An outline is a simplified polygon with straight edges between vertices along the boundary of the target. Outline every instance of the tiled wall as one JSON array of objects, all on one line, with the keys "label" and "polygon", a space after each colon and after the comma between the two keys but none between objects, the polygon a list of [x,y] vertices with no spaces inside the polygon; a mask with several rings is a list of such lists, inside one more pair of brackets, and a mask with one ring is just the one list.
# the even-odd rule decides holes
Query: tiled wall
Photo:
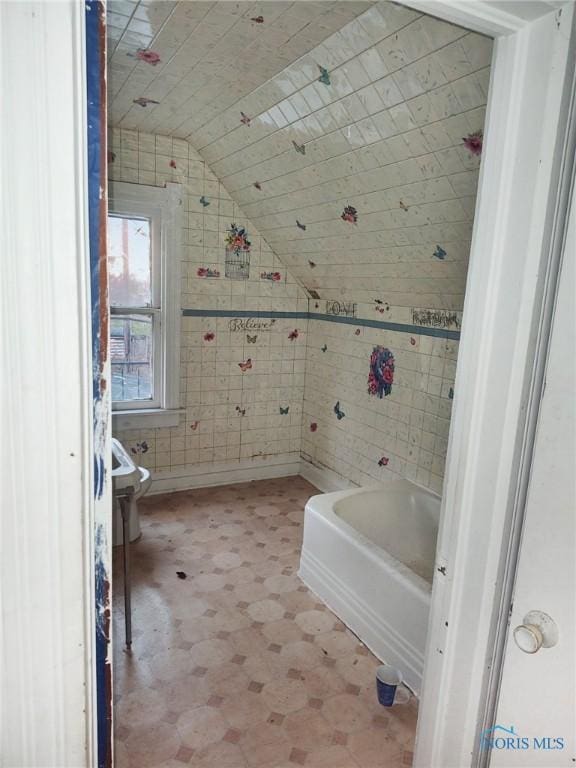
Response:
[{"label": "tiled wall", "polygon": [[[327,467],[346,479],[360,485],[372,484],[395,473],[441,493],[451,411],[458,342],[450,339],[319,320],[310,320],[309,325],[302,439],[303,457],[321,467]],[[376,344],[389,349],[394,357],[394,373],[391,394],[382,398],[368,394],[369,358]],[[337,402],[341,418],[334,410]]]},{"label": "tiled wall", "polygon": [[[139,463],[152,469],[157,477],[168,472],[182,476],[201,465],[207,472],[254,457],[289,461],[299,458],[307,320],[278,319],[264,329],[230,330],[232,318],[184,316],[181,329],[181,402],[185,410],[180,426],[173,428],[130,430],[117,435],[130,450],[145,442],[147,450],[137,455]],[[159,186],[168,181],[178,182],[186,186],[186,212],[182,235],[182,309],[187,310],[230,310],[242,312],[307,311],[307,301],[304,294],[208,168],[186,141],[113,128],[110,135],[109,175],[111,180]],[[252,244],[250,278],[246,281],[225,279],[224,255],[226,231],[232,222],[247,226]],[[197,273],[204,266],[220,271],[220,278],[200,278]],[[273,282],[260,277],[263,272],[280,272],[282,280]],[[250,357],[253,367],[243,373],[240,367]],[[202,196],[209,205],[205,206],[199,201]]]},{"label": "tiled wall", "polygon": [[[283,70],[266,81],[257,59],[253,59],[255,87],[229,106],[213,85],[214,104],[220,110],[211,119],[206,111],[203,125],[183,117],[188,101],[177,108],[159,92],[141,94],[161,101],[145,109],[133,108],[119,119],[129,126],[133,120],[188,139],[198,152],[190,168],[202,157],[219,178],[209,176],[190,198],[193,202],[200,189],[220,195],[223,204],[231,204],[226,188],[267,242],[265,258],[273,264],[272,251],[310,297],[301,444],[303,457],[356,483],[372,482],[394,472],[441,491],[452,400],[456,357],[469,254],[480,159],[470,138],[483,130],[493,41],[387,0],[354,10],[353,19],[332,35],[323,34]],[[267,292],[258,281],[222,290],[223,281],[199,283],[189,271],[183,305],[226,309],[243,307],[270,309]],[[216,264],[224,249],[212,250],[228,221],[191,207],[193,232],[187,257],[192,273],[201,259]],[[392,391],[381,399],[367,393],[370,356],[376,346],[390,350],[395,362]],[[139,65],[154,88],[172,59],[163,53],[160,36],[151,40],[161,59],[159,68]],[[116,107],[146,83],[130,75],[115,93]],[[451,311],[453,318],[431,318],[432,329],[421,328],[413,309]],[[209,369],[204,398],[220,397],[215,386],[230,387],[213,369]],[[301,386],[301,358],[297,358],[296,386]],[[331,322],[312,316],[337,311]],[[194,320],[195,328],[206,328],[215,321]],[[268,438],[254,429],[254,446]],[[299,397],[296,393],[289,413],[296,415]],[[275,390],[271,378],[259,395]],[[262,40],[274,32],[263,25]],[[217,3],[203,20],[209,24]],[[273,296],[279,286],[267,286]],[[193,374],[186,386],[196,386]],[[281,327],[285,336],[291,320]],[[222,354],[235,353],[228,345]]]}]

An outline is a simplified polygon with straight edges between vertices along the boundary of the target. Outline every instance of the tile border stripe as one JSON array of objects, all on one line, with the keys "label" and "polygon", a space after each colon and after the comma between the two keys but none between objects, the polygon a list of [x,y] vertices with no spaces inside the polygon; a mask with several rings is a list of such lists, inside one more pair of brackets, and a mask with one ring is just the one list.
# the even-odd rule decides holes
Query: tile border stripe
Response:
[{"label": "tile border stripe", "polygon": [[339,316],[310,312],[266,311],[203,309],[182,309],[182,317],[248,318],[301,319],[314,320],[388,330],[396,332],[454,340],[460,340],[460,332],[446,329],[389,322],[381,320]]}]

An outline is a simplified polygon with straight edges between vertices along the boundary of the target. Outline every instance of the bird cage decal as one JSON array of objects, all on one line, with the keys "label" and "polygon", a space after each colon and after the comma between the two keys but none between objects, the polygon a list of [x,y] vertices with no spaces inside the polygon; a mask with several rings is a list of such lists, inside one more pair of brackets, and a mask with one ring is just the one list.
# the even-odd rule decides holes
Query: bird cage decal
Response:
[{"label": "bird cage decal", "polygon": [[249,278],[250,264],[250,252],[251,244],[248,238],[245,228],[232,223],[226,237],[225,276],[228,278],[238,280],[244,280]]}]

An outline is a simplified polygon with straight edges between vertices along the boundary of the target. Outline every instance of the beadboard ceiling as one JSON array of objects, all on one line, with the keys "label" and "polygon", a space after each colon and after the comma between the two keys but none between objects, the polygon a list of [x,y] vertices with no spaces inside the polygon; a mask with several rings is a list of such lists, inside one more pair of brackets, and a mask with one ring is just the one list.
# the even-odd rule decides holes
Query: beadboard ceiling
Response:
[{"label": "beadboard ceiling", "polygon": [[[359,0],[348,2],[326,1],[286,2],[282,0],[263,2],[246,2],[185,0],[181,2],[166,0],[108,0],[109,117],[112,125],[189,139],[195,130],[218,117],[225,109],[256,89],[273,76],[367,9],[372,3]],[[159,53],[160,62],[151,65],[134,57],[139,48]],[[141,97],[161,102],[144,108],[133,102]]]},{"label": "beadboard ceiling", "polygon": [[[394,306],[462,309],[480,158],[466,147],[462,139],[483,129],[490,72],[492,40],[386,0],[376,3],[148,3],[111,2],[111,121],[114,125],[187,138],[297,280],[324,299],[344,299],[362,303],[384,302]],[[158,52],[161,62],[155,65],[131,57],[140,46]],[[161,102],[143,108],[132,102],[141,96]],[[341,218],[347,206],[356,210],[357,220]],[[144,38],[143,16],[149,31]],[[249,20],[263,16],[263,24]]]}]

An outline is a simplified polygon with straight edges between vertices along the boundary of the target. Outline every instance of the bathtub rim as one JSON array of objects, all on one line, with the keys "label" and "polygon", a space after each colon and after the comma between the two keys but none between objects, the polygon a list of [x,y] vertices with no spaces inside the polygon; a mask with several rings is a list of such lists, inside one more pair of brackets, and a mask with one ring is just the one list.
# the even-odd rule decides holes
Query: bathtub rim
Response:
[{"label": "bathtub rim", "polygon": [[404,478],[386,480],[375,485],[357,487],[352,489],[318,494],[310,497],[305,506],[305,517],[308,510],[313,514],[323,517],[328,525],[334,528],[344,530],[353,542],[353,546],[366,552],[370,559],[386,563],[393,572],[392,577],[404,583],[411,591],[424,596],[430,602],[432,592],[436,558],[434,557],[432,581],[428,581],[413,571],[410,567],[399,560],[386,549],[376,544],[335,512],[334,505],[338,502],[349,497],[384,490],[389,486],[401,482],[407,482],[437,499],[441,505],[441,497],[437,494]]}]

